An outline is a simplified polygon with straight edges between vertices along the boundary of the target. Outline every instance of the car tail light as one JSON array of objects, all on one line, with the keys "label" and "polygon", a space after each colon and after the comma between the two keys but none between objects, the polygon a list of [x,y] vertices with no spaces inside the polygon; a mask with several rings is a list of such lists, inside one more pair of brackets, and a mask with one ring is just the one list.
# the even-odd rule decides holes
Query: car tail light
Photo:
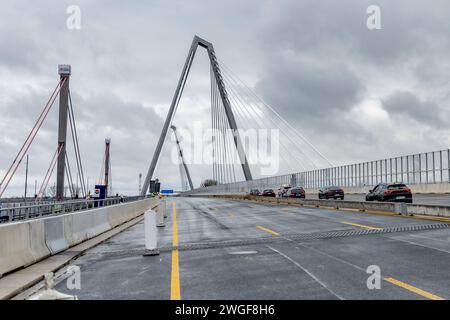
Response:
[{"label": "car tail light", "polygon": [[385,190],[384,193],[386,195],[390,195],[392,192],[392,190]]},{"label": "car tail light", "polygon": [[411,193],[411,189],[409,188],[407,188],[403,190],[406,191],[404,192]]}]

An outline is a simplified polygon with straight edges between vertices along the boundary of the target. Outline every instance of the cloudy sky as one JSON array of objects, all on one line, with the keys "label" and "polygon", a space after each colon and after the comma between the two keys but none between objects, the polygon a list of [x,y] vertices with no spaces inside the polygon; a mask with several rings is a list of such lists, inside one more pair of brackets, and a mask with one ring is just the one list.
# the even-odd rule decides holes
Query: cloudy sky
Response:
[{"label": "cloudy sky", "polygon": [[[92,184],[99,178],[105,138],[111,138],[112,170],[114,192],[136,195],[138,188],[138,173],[146,173],[183,64],[193,36],[198,35],[214,43],[217,56],[313,143],[335,165],[448,148],[450,144],[450,3],[446,0],[423,1],[308,0],[276,1],[253,0],[127,1],[112,0],[84,1],[0,1],[0,173],[2,177],[11,163],[58,80],[57,65],[64,62],[72,65],[71,86],[85,172]],[[187,127],[195,120],[209,120],[209,68],[205,54],[200,51],[194,63],[184,96],[174,121],[178,126]],[[56,146],[57,115],[55,106],[30,150],[30,193],[34,193],[34,180],[40,184]],[[179,188],[179,168],[171,162],[169,151],[173,144],[170,139],[155,173],[167,187]],[[367,29],[367,7],[373,3],[381,8],[381,30]],[[81,8],[81,30],[71,30],[66,27],[67,9],[72,4]],[[23,195],[24,171],[23,163],[11,184],[6,195]],[[194,185],[211,176],[211,168],[193,166]]]}]

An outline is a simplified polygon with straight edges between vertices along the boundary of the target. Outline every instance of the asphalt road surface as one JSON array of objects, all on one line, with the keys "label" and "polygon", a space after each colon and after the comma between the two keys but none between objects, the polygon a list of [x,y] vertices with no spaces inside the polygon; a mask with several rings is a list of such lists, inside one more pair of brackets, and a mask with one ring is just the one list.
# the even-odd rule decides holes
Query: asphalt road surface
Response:
[{"label": "asphalt road surface", "polygon": [[[448,272],[450,264],[450,225],[444,222],[406,217],[300,207],[206,198],[168,198],[168,215],[165,228],[158,228],[158,239],[161,252],[160,256],[142,257],[144,246],[144,230],[142,222],[117,235],[106,242],[88,251],[72,263],[81,267],[81,290],[68,291],[65,281],[58,284],[57,290],[76,295],[82,299],[266,299],[450,299],[450,278]],[[380,269],[380,280],[378,289],[376,278],[367,272],[368,268],[372,270]]]}]

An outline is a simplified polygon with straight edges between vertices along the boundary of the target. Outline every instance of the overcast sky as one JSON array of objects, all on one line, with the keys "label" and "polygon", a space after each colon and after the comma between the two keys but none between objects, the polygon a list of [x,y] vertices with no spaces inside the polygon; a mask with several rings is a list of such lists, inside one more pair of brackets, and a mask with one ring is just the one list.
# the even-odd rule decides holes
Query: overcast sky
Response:
[{"label": "overcast sky", "polygon": [[[111,138],[113,192],[136,194],[138,189],[138,173],[146,173],[192,38],[196,34],[214,43],[217,56],[298,129],[325,155],[337,165],[406,154],[445,149],[450,146],[450,2],[446,0],[423,1],[308,0],[276,1],[251,0],[129,1],[107,0],[89,1],[14,1],[0,1],[0,172],[1,178],[11,163],[58,80],[57,65],[64,62],[72,65],[71,86],[85,172],[92,184],[99,178],[105,138]],[[195,120],[209,120],[209,68],[205,53],[200,53],[195,62],[175,122],[179,126],[185,126]],[[52,111],[30,150],[30,193],[34,193],[34,180],[40,184],[56,146],[57,105]],[[163,153],[156,173],[166,187],[179,189],[179,168],[170,161],[170,149],[174,144],[171,140]],[[368,30],[366,7],[376,3],[381,9],[381,30]],[[78,5],[81,10],[81,30],[69,30],[66,26],[68,5]],[[23,163],[11,184],[7,195],[23,195],[24,171]],[[194,185],[212,176],[210,167],[193,166]]]}]

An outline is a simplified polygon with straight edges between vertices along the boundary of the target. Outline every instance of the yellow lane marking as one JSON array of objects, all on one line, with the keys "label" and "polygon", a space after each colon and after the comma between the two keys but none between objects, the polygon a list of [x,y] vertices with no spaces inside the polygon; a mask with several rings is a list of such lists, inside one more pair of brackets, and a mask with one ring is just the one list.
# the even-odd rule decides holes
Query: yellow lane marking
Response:
[{"label": "yellow lane marking", "polygon": [[229,216],[230,218],[234,218],[237,216],[233,213],[230,213]]},{"label": "yellow lane marking", "polygon": [[349,225],[358,227],[367,229],[372,230],[383,230],[383,228],[380,228],[368,226],[354,223],[343,221],[341,221],[341,223]]},{"label": "yellow lane marking", "polygon": [[[171,300],[181,300],[180,289],[179,263],[179,254],[178,249],[172,250],[172,260],[171,283]],[[173,247],[177,248],[179,244],[178,239],[178,233],[176,204],[177,203],[173,202],[173,239],[172,243]]]},{"label": "yellow lane marking", "polygon": [[390,283],[398,286],[412,292],[429,299],[434,300],[445,300],[445,299],[439,296],[433,294],[424,290],[418,288],[408,284],[400,281],[393,278],[387,277],[388,278],[384,278],[384,280]]},{"label": "yellow lane marking", "polygon": [[280,236],[280,234],[274,231],[261,226],[257,226],[255,227],[261,230],[265,231],[275,236]]}]

